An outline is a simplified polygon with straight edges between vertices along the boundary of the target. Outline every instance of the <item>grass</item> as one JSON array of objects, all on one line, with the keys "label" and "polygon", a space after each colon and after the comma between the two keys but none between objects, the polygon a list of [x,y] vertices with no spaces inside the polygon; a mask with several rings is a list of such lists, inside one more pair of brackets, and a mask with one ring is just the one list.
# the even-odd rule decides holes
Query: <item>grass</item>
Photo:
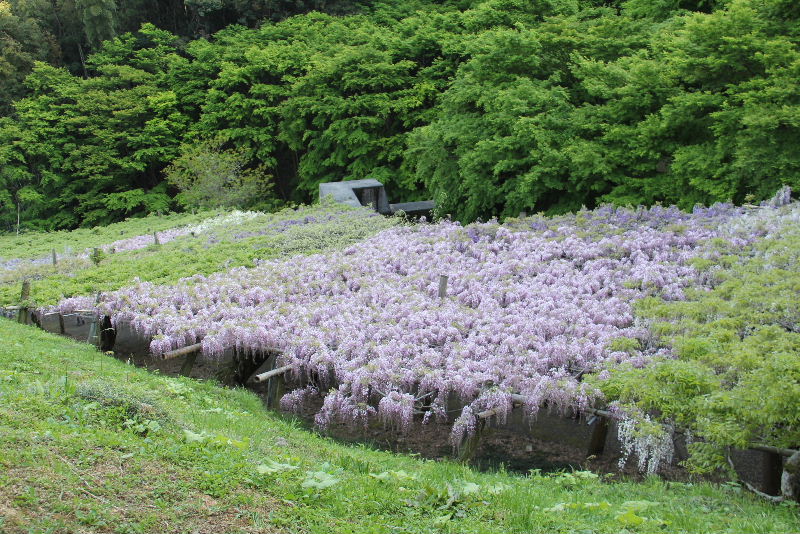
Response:
[{"label": "grass", "polygon": [[[87,259],[75,258],[61,261],[55,266],[49,264],[30,266],[12,271],[0,271],[0,306],[18,304],[22,279],[32,280],[29,304],[35,306],[55,305],[63,298],[115,290],[134,283],[134,279],[158,283],[176,283],[180,278],[201,274],[205,275],[241,266],[252,267],[255,261],[299,254],[310,254],[351,244],[400,223],[400,219],[377,216],[369,209],[357,209],[329,203],[256,216],[243,222],[217,226],[194,237],[189,235],[162,244],[131,251],[105,254],[96,265]],[[62,243],[71,242],[72,234],[42,234],[26,234],[25,239],[35,242],[41,240],[49,243],[56,238]],[[77,230],[74,250],[83,250],[85,230]],[[111,243],[120,236],[98,229],[106,240],[95,245]],[[177,216],[170,215],[162,218],[175,223]],[[162,221],[157,216],[141,220]],[[10,252],[22,254],[18,249],[11,247]],[[144,223],[137,222],[137,232]],[[123,237],[142,235],[132,233]]]},{"label": "grass", "polygon": [[69,247],[73,252],[80,252],[87,248],[98,247],[119,240],[196,223],[219,214],[215,211],[206,211],[194,214],[187,213],[159,215],[153,214],[140,218],[132,218],[118,223],[90,228],[81,228],[70,231],[42,232],[24,232],[20,235],[12,234],[0,235],[0,259],[5,260],[17,258],[26,259],[49,257],[53,248],[60,257],[64,252],[65,247]]},{"label": "grass", "polygon": [[302,429],[296,422],[265,411],[259,398],[246,390],[221,388],[213,383],[162,376],[131,366],[96,351],[93,347],[0,319],[0,518],[0,532],[343,532],[787,532],[800,530],[797,507],[765,503],[736,487],[665,482],[653,477],[644,482],[616,481],[583,471],[522,476],[502,472],[480,473],[458,463],[425,461],[409,456],[344,445]]}]

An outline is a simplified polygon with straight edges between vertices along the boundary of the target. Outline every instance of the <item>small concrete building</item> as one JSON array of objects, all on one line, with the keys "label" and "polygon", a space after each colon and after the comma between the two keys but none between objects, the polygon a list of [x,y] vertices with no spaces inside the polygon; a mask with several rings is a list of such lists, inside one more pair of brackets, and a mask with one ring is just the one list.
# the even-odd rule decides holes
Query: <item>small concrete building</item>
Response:
[{"label": "small concrete building", "polygon": [[430,216],[435,206],[435,201],[429,200],[394,204],[390,204],[383,184],[375,179],[361,179],[348,181],[323,183],[319,185],[320,200],[326,196],[332,196],[334,201],[355,207],[366,206],[371,206],[374,211],[384,215],[391,215],[401,211],[411,217]]}]

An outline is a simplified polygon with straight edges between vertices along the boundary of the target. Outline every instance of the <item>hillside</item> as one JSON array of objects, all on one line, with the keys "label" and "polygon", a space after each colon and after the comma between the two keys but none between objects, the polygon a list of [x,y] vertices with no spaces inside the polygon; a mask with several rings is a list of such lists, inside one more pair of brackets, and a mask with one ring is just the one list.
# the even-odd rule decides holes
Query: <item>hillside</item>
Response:
[{"label": "hillside", "polygon": [[768,504],[734,486],[665,482],[653,477],[639,484],[579,471],[521,476],[502,473],[480,473],[457,463],[423,461],[407,456],[341,445],[302,428],[296,422],[265,411],[259,398],[245,390],[220,388],[212,383],[155,375],[101,354],[92,347],[0,319],[0,467],[0,530],[10,534],[25,532],[396,532],[621,532],[788,532],[800,529],[795,507]]},{"label": "hillside", "polygon": [[[676,204],[683,208],[729,201],[739,204],[769,198],[782,184],[798,188],[800,172],[797,81],[800,62],[799,12],[795,0],[675,0],[656,2],[637,0],[527,0],[272,2],[198,0],[185,3],[172,17],[137,0],[121,9],[111,0],[60,1],[7,0],[0,3],[0,25],[9,37],[0,42],[0,57],[13,101],[0,102],[0,228],[59,229],[100,225],[150,213],[221,205],[269,211],[286,203],[315,201],[318,183],[370,177],[384,182],[391,197],[400,200],[436,199],[442,211],[463,222],[537,212],[562,213],[607,202],[623,205]],[[49,39],[63,47],[39,49]],[[57,56],[37,61],[51,49]]]}]

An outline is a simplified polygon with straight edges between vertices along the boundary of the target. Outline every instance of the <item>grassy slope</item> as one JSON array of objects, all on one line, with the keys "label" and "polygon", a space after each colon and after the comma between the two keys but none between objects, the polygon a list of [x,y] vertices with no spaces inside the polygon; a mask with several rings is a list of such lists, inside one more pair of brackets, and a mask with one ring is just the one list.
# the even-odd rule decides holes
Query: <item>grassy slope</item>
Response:
[{"label": "grassy slope", "polygon": [[10,234],[0,235],[0,259],[23,258],[29,259],[33,258],[48,257],[54,247],[60,257],[65,247],[69,247],[76,253],[88,248],[97,247],[125,238],[148,234],[199,222],[221,213],[216,211],[206,211],[196,214],[187,213],[160,215],[151,214],[146,217],[129,219],[122,222],[91,228],[81,228],[71,231],[45,232],[26,232],[20,235]]},{"label": "grassy slope", "polygon": [[602,481],[586,473],[516,476],[500,473],[479,473],[455,463],[422,461],[412,457],[341,445],[306,431],[291,421],[264,411],[258,397],[244,390],[230,390],[188,379],[159,376],[112,359],[85,345],[0,319],[0,511],[0,532],[395,532],[617,532],[623,529],[639,532],[787,532],[800,530],[800,519],[795,508],[767,504],[734,488],[668,483],[652,478],[643,483]]},{"label": "grassy slope", "polygon": [[[0,305],[14,305],[18,303],[22,278],[32,278],[31,299],[36,306],[54,305],[65,296],[90,295],[98,291],[110,291],[132,284],[134,278],[157,283],[175,283],[178,279],[196,274],[209,274],[240,266],[252,266],[255,259],[268,259],[297,254],[310,254],[333,248],[346,246],[399,223],[399,219],[372,216],[369,210],[357,210],[340,205],[322,204],[293,210],[289,209],[273,214],[265,214],[245,223],[216,228],[197,237],[185,236],[161,245],[108,255],[96,266],[87,260],[61,262],[58,266],[44,265],[25,271],[0,272]],[[320,222],[292,225],[280,231],[272,229],[265,234],[242,238],[240,236],[262,231],[282,222],[303,220],[307,217],[312,217]],[[76,251],[85,249],[84,231],[80,230],[74,239]],[[32,241],[53,239],[53,234],[42,233],[28,236]],[[112,233],[102,233],[107,239],[94,245],[106,244],[120,238]],[[66,238],[72,239],[72,233],[59,236],[62,244]],[[157,216],[141,220],[162,221]],[[11,248],[12,253],[22,254],[17,248]],[[126,237],[132,237],[140,233],[126,233]],[[136,223],[137,232],[143,223]],[[173,220],[174,216],[167,216],[163,219]]]}]

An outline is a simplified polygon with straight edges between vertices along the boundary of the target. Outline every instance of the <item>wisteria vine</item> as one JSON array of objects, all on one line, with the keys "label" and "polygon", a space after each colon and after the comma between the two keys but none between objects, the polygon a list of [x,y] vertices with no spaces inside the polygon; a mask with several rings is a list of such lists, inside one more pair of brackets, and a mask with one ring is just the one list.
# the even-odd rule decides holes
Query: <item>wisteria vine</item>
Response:
[{"label": "wisteria vine", "polygon": [[[774,229],[787,208],[764,206],[756,209],[717,205],[685,213],[675,208],[627,209],[608,207],[555,218],[533,217],[501,224],[493,221],[465,226],[450,221],[392,228],[345,250],[259,263],[254,269],[239,268],[209,276],[194,276],[170,287],[143,283],[103,295],[97,309],[115,322],[130,322],[139,333],[152,337],[151,350],[154,355],[201,341],[205,357],[219,357],[227,348],[257,352],[276,346],[282,350],[279,365],[293,364],[296,378],[314,376],[315,386],[290,392],[280,401],[283,409],[297,409],[312,396],[323,396],[323,405],[315,420],[321,427],[338,420],[362,424],[374,417],[406,430],[415,414],[444,418],[454,403],[464,407],[452,430],[454,444],[474,430],[476,413],[490,408],[502,420],[511,409],[511,393],[523,395],[525,412],[532,417],[542,407],[583,410],[598,400],[598,392],[581,383],[582,374],[600,370],[608,363],[626,361],[640,367],[665,350],[656,348],[646,326],[635,321],[631,305],[648,295],[681,300],[685,288],[704,283],[690,261],[700,256],[713,259],[721,242],[740,249]],[[59,307],[62,313],[94,304],[78,298],[64,300]],[[614,339],[638,339],[640,350],[613,350]],[[449,275],[446,298],[437,298],[439,275]]]}]

